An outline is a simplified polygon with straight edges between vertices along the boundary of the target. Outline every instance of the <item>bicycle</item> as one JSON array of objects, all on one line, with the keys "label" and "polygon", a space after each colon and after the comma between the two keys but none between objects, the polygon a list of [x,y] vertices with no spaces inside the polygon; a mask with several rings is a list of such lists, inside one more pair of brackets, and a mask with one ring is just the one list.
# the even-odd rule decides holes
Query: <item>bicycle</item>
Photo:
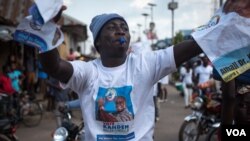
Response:
[{"label": "bicycle", "polygon": [[16,93],[10,96],[9,95],[4,93],[0,93],[0,96],[6,95],[10,97],[10,104],[8,105],[4,105],[2,110],[10,112],[12,115],[17,117],[18,121],[21,121],[25,126],[30,127],[34,127],[40,124],[41,121],[43,116],[43,110],[42,106],[38,101],[31,97],[27,94],[23,93],[17,94],[19,93]]}]

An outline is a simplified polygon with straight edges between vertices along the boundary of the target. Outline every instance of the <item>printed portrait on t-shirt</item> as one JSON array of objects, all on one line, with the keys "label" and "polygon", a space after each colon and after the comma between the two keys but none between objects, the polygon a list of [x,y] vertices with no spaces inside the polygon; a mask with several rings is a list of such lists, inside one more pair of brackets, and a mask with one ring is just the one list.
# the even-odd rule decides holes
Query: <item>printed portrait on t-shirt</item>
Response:
[{"label": "printed portrait on t-shirt", "polygon": [[130,95],[131,93],[132,87],[130,86],[124,86],[126,87],[112,88],[99,88],[99,89],[96,100],[96,120],[102,121],[105,122],[124,122],[133,120],[134,117],[133,108]]}]

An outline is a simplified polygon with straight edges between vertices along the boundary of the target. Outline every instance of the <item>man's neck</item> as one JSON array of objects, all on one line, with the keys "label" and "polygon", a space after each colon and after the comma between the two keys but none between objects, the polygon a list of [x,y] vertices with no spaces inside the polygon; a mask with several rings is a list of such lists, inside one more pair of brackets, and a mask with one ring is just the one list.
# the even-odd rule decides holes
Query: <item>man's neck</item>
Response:
[{"label": "man's neck", "polygon": [[101,61],[103,65],[103,66],[108,67],[116,67],[121,65],[124,64],[125,60],[126,62],[126,57],[128,56],[125,56],[121,58],[102,58],[101,56]]}]

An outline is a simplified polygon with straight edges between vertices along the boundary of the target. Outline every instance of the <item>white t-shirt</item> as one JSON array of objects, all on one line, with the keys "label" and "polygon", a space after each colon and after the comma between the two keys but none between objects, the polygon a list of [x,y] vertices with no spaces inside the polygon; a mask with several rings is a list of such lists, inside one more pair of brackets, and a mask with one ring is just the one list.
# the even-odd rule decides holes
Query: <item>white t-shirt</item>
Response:
[{"label": "white t-shirt", "polygon": [[181,66],[179,71],[180,73],[180,78],[178,78],[182,81],[183,81],[184,75],[185,75],[187,70],[186,69],[184,66]]},{"label": "white t-shirt", "polygon": [[193,72],[193,71],[191,68],[188,73],[187,71],[183,74],[184,76],[183,75],[184,79],[183,77],[183,83],[188,84],[193,84],[192,78]]},{"label": "white t-shirt", "polygon": [[[154,51],[152,50],[150,41],[147,39],[142,39],[142,41],[134,43],[131,45],[131,53],[138,54],[150,52]],[[157,96],[158,91],[157,86],[157,84],[156,84],[152,87],[154,87],[153,94],[155,96]]]},{"label": "white t-shirt", "polygon": [[199,72],[200,72],[200,68],[203,66],[201,65],[197,66],[194,68],[194,75],[196,78]]},{"label": "white t-shirt", "polygon": [[199,78],[198,83],[199,84],[203,83],[209,80],[211,75],[212,75],[213,70],[212,66],[208,65],[207,67],[204,67],[202,64],[201,67],[197,70],[197,74],[199,74]]},{"label": "white t-shirt", "polygon": [[[133,141],[154,141],[152,140],[155,125],[154,116],[155,111],[153,99],[153,85],[163,77],[172,72],[176,71],[173,53],[173,46],[167,49],[139,54],[130,53],[127,58],[125,63],[118,67],[108,68],[103,66],[100,59],[97,59],[89,62],[79,61],[75,61],[71,62],[73,66],[74,70],[73,74],[68,83],[62,85],[65,87],[69,87],[79,95],[80,102],[85,124],[85,140],[90,141],[109,141],[113,140],[118,141],[122,141],[126,140]],[[125,108],[122,112],[118,113],[118,110]]]}]

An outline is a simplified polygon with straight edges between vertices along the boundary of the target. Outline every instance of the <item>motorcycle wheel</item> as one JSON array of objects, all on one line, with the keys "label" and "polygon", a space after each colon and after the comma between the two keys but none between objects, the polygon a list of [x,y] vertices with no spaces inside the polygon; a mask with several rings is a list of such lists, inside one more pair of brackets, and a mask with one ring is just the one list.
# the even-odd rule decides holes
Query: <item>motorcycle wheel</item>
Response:
[{"label": "motorcycle wheel", "polygon": [[85,137],[84,136],[85,132],[86,131],[83,130],[79,131],[79,132],[76,136],[75,141],[85,141]]},{"label": "motorcycle wheel", "polygon": [[11,141],[11,139],[10,139],[6,136],[2,134],[0,134],[0,141]]},{"label": "motorcycle wheel", "polygon": [[188,121],[184,121],[182,125],[181,126],[179,133],[179,141],[197,141],[199,138],[200,133],[199,132],[198,126],[196,120],[192,120]]},{"label": "motorcycle wheel", "polygon": [[205,141],[221,141],[219,138],[218,133],[218,129],[220,128],[212,128],[208,133],[206,136],[206,137]]}]

